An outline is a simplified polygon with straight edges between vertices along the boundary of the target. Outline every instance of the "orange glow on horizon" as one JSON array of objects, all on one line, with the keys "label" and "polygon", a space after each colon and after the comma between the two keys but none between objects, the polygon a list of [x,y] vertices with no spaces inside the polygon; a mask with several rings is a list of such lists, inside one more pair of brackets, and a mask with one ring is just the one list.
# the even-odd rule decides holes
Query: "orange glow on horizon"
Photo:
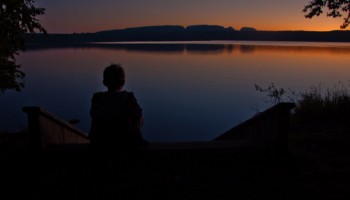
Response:
[{"label": "orange glow on horizon", "polygon": [[111,1],[102,3],[97,1],[91,1],[87,2],[82,0],[70,1],[66,0],[54,1],[37,0],[37,3],[47,9],[44,15],[39,18],[45,28],[51,33],[69,33],[96,32],[106,30],[122,29],[132,27],[170,25],[180,25],[184,26],[205,24],[229,27],[239,30],[243,27],[250,27],[260,30],[272,31],[285,30],[326,31],[339,30],[343,22],[343,17],[338,18],[326,17],[328,10],[324,10],[324,13],[318,17],[307,19],[302,11],[308,0],[299,0],[281,1],[273,0],[259,1],[255,0],[251,1],[224,1],[218,2],[209,0],[193,1],[180,0],[174,1],[167,0],[161,1],[125,1],[121,2],[117,1]]},{"label": "orange glow on horizon", "polygon": [[[274,18],[270,19],[271,18],[254,19],[253,17],[249,18],[244,18],[241,20],[229,20],[224,17],[224,21],[220,16],[216,17],[208,16],[208,18],[199,19],[197,18],[192,19],[186,18],[174,18],[166,19],[160,18],[136,20],[136,19],[128,21],[123,21],[112,18],[108,19],[96,19],[89,20],[76,18],[74,21],[67,19],[63,16],[58,20],[58,19],[41,18],[41,21],[48,31],[50,33],[69,33],[96,32],[106,30],[125,29],[125,28],[149,26],[174,25],[178,25],[186,27],[193,25],[201,25],[205,24],[212,25],[217,25],[225,27],[231,27],[238,31],[243,27],[251,27],[257,30],[266,31],[324,31],[341,30],[339,26],[343,23],[343,19],[337,17],[336,19],[323,16],[307,19],[302,16],[304,15],[297,15],[297,17],[293,16],[287,16],[280,20]],[[57,22],[60,20],[65,21],[65,23],[60,24],[51,22]]]}]

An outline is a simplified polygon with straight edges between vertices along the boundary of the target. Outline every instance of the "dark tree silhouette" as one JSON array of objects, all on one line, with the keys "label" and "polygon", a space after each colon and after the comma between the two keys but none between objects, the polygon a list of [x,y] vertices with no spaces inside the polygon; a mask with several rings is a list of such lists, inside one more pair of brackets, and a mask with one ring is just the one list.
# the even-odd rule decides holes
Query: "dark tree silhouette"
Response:
[{"label": "dark tree silhouette", "polygon": [[341,17],[345,14],[344,20],[343,24],[339,27],[344,30],[350,23],[350,1],[348,0],[312,0],[304,7],[303,12],[306,13],[305,17],[307,18],[311,18],[315,16],[318,16],[324,12],[322,11],[326,9],[328,10],[327,15],[329,17],[334,17],[332,18]]},{"label": "dark tree silhouette", "polygon": [[15,55],[18,55],[19,51],[25,51],[25,37],[35,33],[35,30],[46,34],[46,31],[39,22],[36,16],[44,14],[45,8],[38,8],[34,6],[34,0],[1,0],[0,3],[0,70],[0,94],[10,89],[20,91],[24,86],[23,79],[25,75],[20,69],[20,65],[16,63]]}]

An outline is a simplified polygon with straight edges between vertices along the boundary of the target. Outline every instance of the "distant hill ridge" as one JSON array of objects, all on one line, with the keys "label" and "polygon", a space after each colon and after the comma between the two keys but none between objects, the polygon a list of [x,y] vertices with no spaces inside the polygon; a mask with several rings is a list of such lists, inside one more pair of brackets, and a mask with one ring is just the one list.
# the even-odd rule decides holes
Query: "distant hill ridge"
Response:
[{"label": "distant hill ridge", "polygon": [[93,33],[56,34],[49,34],[47,35],[37,34],[35,42],[31,42],[31,44],[50,45],[70,45],[80,45],[84,43],[95,42],[107,42],[130,41],[195,41],[218,40],[240,40],[263,41],[303,41],[326,42],[350,42],[350,31],[328,31],[324,32],[310,31],[260,31],[250,27],[244,27],[239,30],[229,27],[226,28],[218,25],[194,25],[185,27],[178,25],[164,25],[162,26],[153,26],[135,27],[122,29],[106,30]]},{"label": "distant hill ridge", "polygon": [[225,28],[225,27],[217,25],[194,25],[185,27],[178,25],[165,25],[161,26],[153,26],[135,27],[122,29],[108,30],[107,30],[96,32],[98,34],[116,33],[121,32],[193,32],[200,31],[211,32],[232,31],[236,31],[231,27]]}]

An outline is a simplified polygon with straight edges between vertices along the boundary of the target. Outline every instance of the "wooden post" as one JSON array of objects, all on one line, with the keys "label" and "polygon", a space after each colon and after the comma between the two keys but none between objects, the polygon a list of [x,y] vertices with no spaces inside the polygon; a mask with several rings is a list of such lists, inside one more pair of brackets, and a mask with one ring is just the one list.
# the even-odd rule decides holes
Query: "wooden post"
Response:
[{"label": "wooden post", "polygon": [[34,148],[45,149],[50,145],[67,144],[84,144],[89,143],[88,135],[66,122],[47,112],[43,109],[39,107],[24,107],[22,110],[28,114],[28,125],[29,133],[31,138],[31,142]]}]

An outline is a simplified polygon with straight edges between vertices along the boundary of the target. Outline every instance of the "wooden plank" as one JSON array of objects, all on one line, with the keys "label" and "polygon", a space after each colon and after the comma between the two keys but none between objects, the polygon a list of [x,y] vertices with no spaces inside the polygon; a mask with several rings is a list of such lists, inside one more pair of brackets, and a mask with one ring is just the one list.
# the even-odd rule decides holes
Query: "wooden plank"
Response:
[{"label": "wooden plank", "polygon": [[52,114],[39,107],[24,107],[22,110],[28,114],[28,128],[32,139],[32,143],[35,148],[45,148],[50,145],[57,144],[70,144],[89,143],[88,135],[84,133],[75,127],[71,125],[67,122],[58,118]]},{"label": "wooden plank", "polygon": [[262,112],[242,123],[236,126],[219,136],[214,139],[214,141],[223,140],[234,140],[243,139],[251,141],[253,143],[260,145],[268,145],[287,146],[288,135],[290,119],[290,110],[295,107],[295,103],[280,103]]}]

